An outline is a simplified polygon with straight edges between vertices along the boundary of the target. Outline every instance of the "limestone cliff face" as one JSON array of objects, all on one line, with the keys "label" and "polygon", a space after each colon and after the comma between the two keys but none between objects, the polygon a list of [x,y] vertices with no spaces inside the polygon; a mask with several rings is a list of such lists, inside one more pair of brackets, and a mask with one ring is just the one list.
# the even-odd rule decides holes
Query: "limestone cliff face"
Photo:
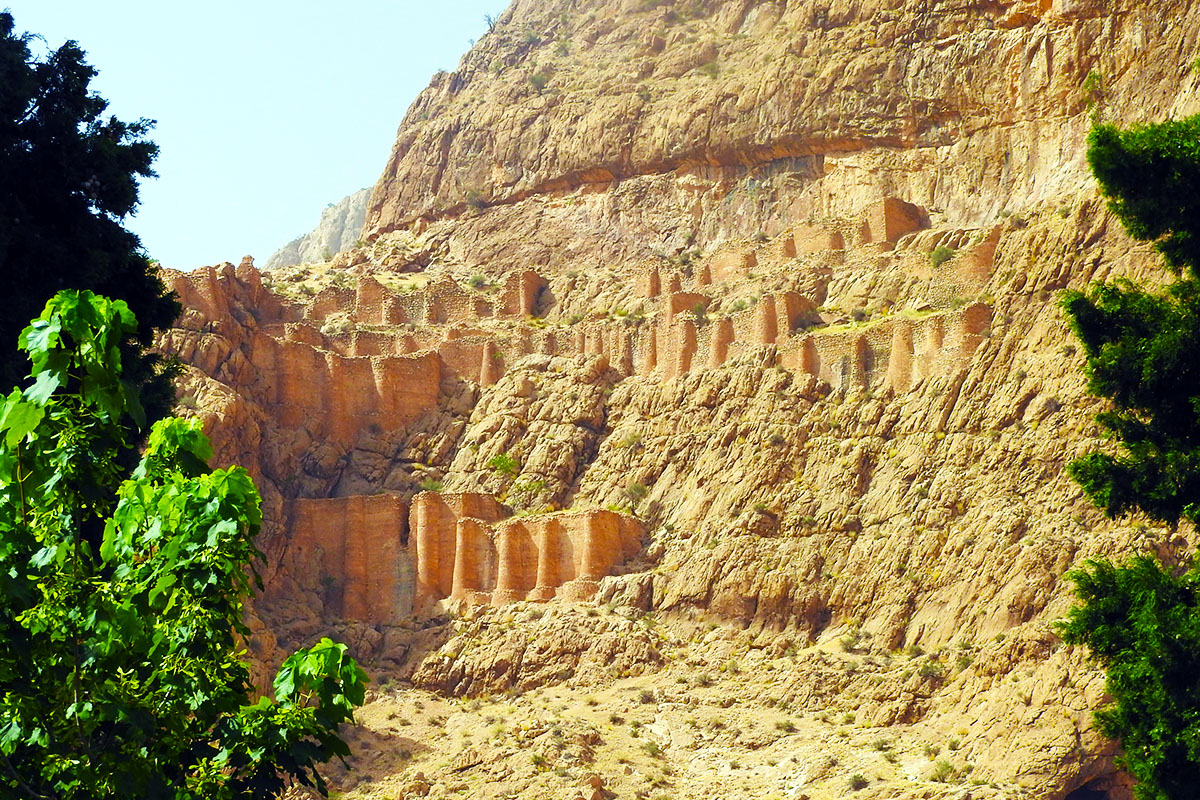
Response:
[{"label": "limestone cliff face", "polygon": [[[1184,62],[1196,44],[1186,1],[1151,7],[1135,1],[1063,0],[971,4],[898,0],[654,3],[626,0],[588,3],[517,1],[452,74],[440,75],[411,108],[368,208],[366,230],[381,232],[463,211],[469,203],[516,204],[529,197],[585,187],[610,188],[607,213],[621,215],[631,248],[647,249],[693,230],[701,244],[739,230],[732,217],[742,216],[744,235],[812,216],[856,210],[882,193],[899,195],[956,224],[976,226],[1008,207],[1023,207],[1077,189],[1085,172],[1079,143],[1086,128],[1084,78],[1093,70],[1105,76],[1105,101],[1121,118],[1180,112],[1178,90],[1194,81]],[[670,228],[640,222],[649,198],[628,196],[633,186],[659,186],[629,179],[671,177],[661,188],[694,214],[704,207],[705,189],[752,177],[737,205],[753,207],[755,213],[687,215]],[[555,226],[568,238],[584,238],[590,229],[570,218]],[[573,258],[558,242],[538,238],[561,260]]]},{"label": "limestone cliff face", "polygon": [[315,229],[289,242],[270,256],[266,263],[267,269],[328,261],[332,256],[352,248],[359,241],[371,189],[365,188],[353,193],[335,204],[331,204],[322,211],[320,221]]},{"label": "limestone cliff face", "polygon": [[[477,694],[563,681],[589,687],[672,669],[666,638],[686,663],[728,651],[712,636],[680,632],[698,615],[744,627],[758,673],[721,679],[729,694],[808,714],[791,750],[810,760],[786,772],[763,766],[747,796],[840,797],[852,772],[870,772],[862,797],[961,797],[964,790],[929,772],[937,748],[952,740],[951,764],[976,798],[1124,797],[1106,744],[1089,725],[1104,684],[1082,653],[1061,647],[1050,627],[1072,602],[1064,572],[1089,557],[1149,550],[1169,559],[1191,550],[1186,536],[1100,516],[1065,475],[1066,462],[1099,442],[1076,348],[1055,301],[1058,291],[1116,275],[1154,281],[1154,252],[1127,239],[1097,196],[1081,154],[1091,110],[1124,123],[1200,112],[1197,77],[1187,69],[1200,45],[1200,19],[1185,2],[1042,0],[1033,3],[517,1],[453,74],[439,76],[410,110],[367,212],[371,241],[316,268],[258,273],[248,263],[173,276],[188,312],[161,343],[187,363],[185,406],[207,419],[221,459],[246,463],[264,488],[268,591],[257,612],[285,645],[333,629],[381,671],[442,692]],[[734,786],[689,755],[707,746],[664,711],[654,741],[679,750],[680,786]],[[569,609],[542,619],[504,608],[538,600]],[[894,759],[860,757],[882,731],[895,742]],[[665,633],[627,624],[647,612],[666,620]],[[505,791],[545,797],[534,778]],[[588,598],[597,605],[575,616],[569,604]]]}]

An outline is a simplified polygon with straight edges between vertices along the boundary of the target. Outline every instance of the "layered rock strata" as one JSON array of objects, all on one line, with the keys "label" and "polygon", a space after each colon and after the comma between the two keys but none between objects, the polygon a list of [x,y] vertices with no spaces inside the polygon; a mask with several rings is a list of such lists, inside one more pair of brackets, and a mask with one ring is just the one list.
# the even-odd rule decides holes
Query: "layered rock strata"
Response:
[{"label": "layered rock strata", "polygon": [[643,529],[637,519],[605,510],[579,510],[516,518],[490,495],[473,493],[445,494],[422,491],[410,504],[394,494],[295,500],[292,508],[287,565],[294,581],[324,595],[324,608],[337,617],[374,624],[395,624],[441,611],[445,601],[498,605],[520,601],[591,600],[601,580],[642,548]]},{"label": "layered rock strata", "polygon": [[[1200,21],[1185,2],[1065,0],[971,4],[888,2],[540,2],[518,0],[452,74],[440,75],[411,108],[371,202],[364,245],[316,267],[257,273],[249,263],[172,277],[188,311],[162,344],[187,364],[183,404],[207,420],[222,460],[247,464],[262,481],[269,590],[258,609],[282,643],[305,640],[334,626],[359,654],[420,686],[469,695],[566,680],[601,688],[659,668],[681,678],[731,658],[755,665],[755,705],[806,714],[791,750],[814,755],[805,765],[762,765],[759,796],[840,797],[855,773],[869,780],[860,797],[990,797],[1029,800],[1123,796],[1109,745],[1090,726],[1104,682],[1082,653],[1062,647],[1051,627],[1073,601],[1065,573],[1088,558],[1150,551],[1171,561],[1191,552],[1192,533],[1103,518],[1063,473],[1070,458],[1100,445],[1078,353],[1057,305],[1057,293],[1110,277],[1155,280],[1155,253],[1125,236],[1097,196],[1082,155],[1093,115],[1125,123],[1200,112],[1197,78],[1188,68],[1200,46]],[[600,571],[593,616],[565,604],[545,627],[506,600],[583,597]],[[684,763],[702,746],[665,712],[655,742]],[[621,633],[647,612],[663,622],[663,640]],[[886,733],[897,757],[891,761],[857,752]],[[639,550],[632,525],[597,509],[635,513],[647,533]],[[741,698],[742,680],[721,672],[714,691]],[[735,779],[719,774],[708,796],[728,796]],[[503,635],[499,650],[470,640]],[[524,797],[551,791],[531,778]],[[428,614],[459,607],[452,621]]]},{"label": "layered rock strata", "polygon": [[523,600],[544,601],[559,598],[576,601],[592,599],[600,582],[615,567],[638,553],[642,545],[642,528],[636,519],[605,510],[561,512],[528,517],[500,519],[500,508],[484,496],[422,493],[413,501],[411,551],[417,566],[417,605],[447,598],[496,605]]}]

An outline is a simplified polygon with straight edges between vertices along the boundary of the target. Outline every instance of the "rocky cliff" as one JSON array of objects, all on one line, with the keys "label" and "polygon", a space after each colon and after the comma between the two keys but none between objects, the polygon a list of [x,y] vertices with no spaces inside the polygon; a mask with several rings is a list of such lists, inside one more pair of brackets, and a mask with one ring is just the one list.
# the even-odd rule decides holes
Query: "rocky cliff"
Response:
[{"label": "rocky cliff", "polygon": [[1082,653],[1061,646],[1050,626],[1072,603],[1065,572],[1090,557],[1151,550],[1168,559],[1190,551],[1191,534],[1102,518],[1063,472],[1070,458],[1100,445],[1075,346],[1055,301],[1059,291],[1117,275],[1154,281],[1154,252],[1129,240],[1098,198],[1081,153],[1092,115],[1127,123],[1200,112],[1193,61],[1200,48],[1200,19],[1186,2],[1054,0],[992,2],[517,0],[453,73],[438,76],[410,109],[367,213],[368,242],[321,265],[257,272],[249,263],[172,276],[188,311],[161,344],[186,362],[183,407],[206,418],[222,460],[247,464],[264,490],[268,590],[258,606],[262,653],[333,630],[386,681],[364,719],[358,772],[338,779],[362,796],[618,796],[1094,799],[1127,797],[1107,744],[1089,724],[1104,682]]},{"label": "rocky cliff", "polygon": [[371,189],[364,188],[323,209],[317,228],[289,242],[271,255],[266,264],[266,269],[272,269],[309,263],[323,263],[338,254],[353,247],[359,242]]}]

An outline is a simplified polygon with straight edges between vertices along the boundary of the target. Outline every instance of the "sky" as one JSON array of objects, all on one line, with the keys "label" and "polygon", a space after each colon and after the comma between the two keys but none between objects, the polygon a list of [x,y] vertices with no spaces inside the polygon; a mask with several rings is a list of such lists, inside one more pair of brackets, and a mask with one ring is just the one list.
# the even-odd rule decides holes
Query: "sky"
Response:
[{"label": "sky", "polygon": [[140,209],[126,224],[140,236],[147,253],[169,267],[187,269],[254,256],[260,267],[278,247],[315,227],[325,206],[375,182],[385,166],[397,128],[411,102],[439,69],[453,70],[472,42],[487,30],[485,16],[502,14],[508,0],[343,0],[338,4],[300,0],[210,0],[204,3],[167,0],[0,0],[12,14],[17,28],[46,38],[32,47],[39,55],[73,38],[99,73],[91,86],[110,102],[109,112],[128,122],[143,117],[157,121],[151,137],[162,150],[154,167],[159,176],[142,182]]}]

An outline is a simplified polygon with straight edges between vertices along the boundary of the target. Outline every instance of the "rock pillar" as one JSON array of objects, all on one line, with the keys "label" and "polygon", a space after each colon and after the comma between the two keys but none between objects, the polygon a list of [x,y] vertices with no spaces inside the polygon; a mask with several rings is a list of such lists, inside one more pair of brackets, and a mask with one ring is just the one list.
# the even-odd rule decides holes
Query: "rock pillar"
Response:
[{"label": "rock pillar", "polygon": [[621,333],[620,348],[620,354],[617,367],[619,372],[624,376],[630,376],[634,374],[634,354],[633,335],[629,332]]},{"label": "rock pillar", "polygon": [[501,356],[493,340],[489,338],[484,345],[481,360],[479,382],[480,386],[491,386],[498,382],[501,375]]},{"label": "rock pillar", "polygon": [[541,601],[552,599],[556,595],[557,587],[573,575],[563,575],[563,564],[567,541],[560,521],[556,519],[546,520],[536,535],[537,555],[537,571],[534,588],[528,598]]},{"label": "rock pillar", "polygon": [[414,522],[410,535],[415,551],[418,585],[418,596],[423,599],[437,601],[449,596],[453,587],[454,549],[455,528],[452,521],[448,522],[444,504],[436,493],[422,491],[413,502]]},{"label": "rock pillar", "polygon": [[710,353],[710,368],[715,368],[724,364],[727,358],[729,345],[734,339],[733,325],[731,319],[725,318],[716,323]]},{"label": "rock pillar", "polygon": [[697,349],[697,329],[695,323],[690,320],[685,320],[680,327],[680,337],[675,374],[679,375],[689,372],[692,365],[692,361]]},{"label": "rock pillar", "polygon": [[522,523],[513,522],[500,527],[496,536],[497,556],[497,573],[495,590],[492,597],[492,604],[497,605],[524,599],[529,591],[533,588],[536,575],[536,557],[528,531]]},{"label": "rock pillar", "polygon": [[611,514],[597,513],[587,519],[583,537],[581,558],[578,577],[583,580],[598,581],[607,575],[613,563],[613,520]]},{"label": "rock pillar", "polygon": [[778,336],[778,320],[774,295],[765,294],[760,298],[758,310],[758,338],[760,344],[776,344]]},{"label": "rock pillar", "polygon": [[819,377],[820,371],[820,359],[816,344],[812,336],[806,336],[800,346],[800,366],[802,371],[815,377]]},{"label": "rock pillar", "polygon": [[888,363],[887,380],[888,386],[897,391],[906,391],[912,383],[913,363],[913,344],[912,329],[909,324],[900,323],[893,329]]},{"label": "rock pillar", "polygon": [[480,521],[468,518],[458,520],[456,527],[456,540],[454,570],[451,597],[457,599],[467,597],[473,592],[483,588],[483,554],[490,545],[490,541]]}]

